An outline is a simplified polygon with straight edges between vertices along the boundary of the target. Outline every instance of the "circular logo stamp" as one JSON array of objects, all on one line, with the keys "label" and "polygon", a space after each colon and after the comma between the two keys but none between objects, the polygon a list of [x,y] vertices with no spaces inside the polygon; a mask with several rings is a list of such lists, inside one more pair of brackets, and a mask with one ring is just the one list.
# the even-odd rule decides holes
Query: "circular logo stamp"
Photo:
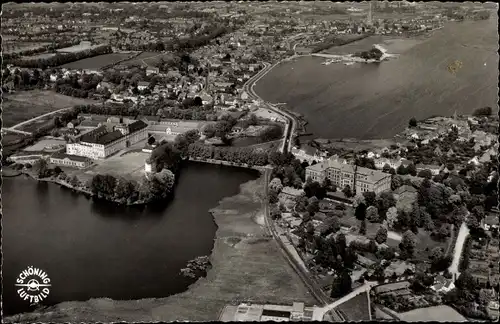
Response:
[{"label": "circular logo stamp", "polygon": [[51,286],[50,279],[45,271],[31,266],[21,272],[17,278],[15,286],[20,287],[17,291],[22,300],[29,300],[30,303],[39,303],[48,296],[50,292],[49,287]]}]

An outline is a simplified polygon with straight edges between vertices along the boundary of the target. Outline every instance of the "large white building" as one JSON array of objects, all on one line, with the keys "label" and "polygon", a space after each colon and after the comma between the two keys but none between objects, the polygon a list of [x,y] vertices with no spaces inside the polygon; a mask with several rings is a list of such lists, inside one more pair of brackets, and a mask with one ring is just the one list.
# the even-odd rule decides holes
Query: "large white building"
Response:
[{"label": "large white building", "polygon": [[306,168],[306,178],[311,177],[312,180],[321,183],[327,178],[334,184],[342,190],[345,186],[349,185],[351,189],[355,189],[357,193],[368,192],[373,191],[371,192],[379,193],[391,189],[391,175],[383,172],[353,165],[345,162],[341,162],[335,158],[331,158],[329,159]]},{"label": "large white building", "polygon": [[105,158],[129,146],[146,139],[148,135],[147,130],[148,125],[140,120],[127,125],[123,124],[116,125],[113,131],[109,132],[105,126],[101,126],[88,133],[83,135],[78,143],[66,144],[66,154],[88,157],[95,160]]}]

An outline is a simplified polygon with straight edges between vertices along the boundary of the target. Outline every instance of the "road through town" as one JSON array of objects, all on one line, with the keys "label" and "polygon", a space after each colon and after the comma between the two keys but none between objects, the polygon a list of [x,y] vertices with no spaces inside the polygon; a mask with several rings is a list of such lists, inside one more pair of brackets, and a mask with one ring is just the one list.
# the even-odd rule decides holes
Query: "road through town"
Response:
[{"label": "road through town", "polygon": [[293,116],[286,112],[281,110],[273,105],[266,102],[261,98],[257,95],[253,88],[255,84],[277,65],[283,61],[281,61],[273,65],[268,63],[264,63],[265,67],[255,75],[248,80],[244,85],[243,88],[249,95],[252,99],[262,101],[265,107],[281,116],[285,119],[286,123],[283,143],[280,151],[285,153],[290,151],[292,146],[292,137],[296,127],[296,122]]},{"label": "road through town", "polygon": [[460,276],[459,270],[459,266],[462,253],[465,241],[469,233],[469,230],[465,222],[463,222],[459,230],[455,246],[453,260],[451,265],[449,268],[449,272],[454,275],[454,278],[458,278],[459,274]]}]

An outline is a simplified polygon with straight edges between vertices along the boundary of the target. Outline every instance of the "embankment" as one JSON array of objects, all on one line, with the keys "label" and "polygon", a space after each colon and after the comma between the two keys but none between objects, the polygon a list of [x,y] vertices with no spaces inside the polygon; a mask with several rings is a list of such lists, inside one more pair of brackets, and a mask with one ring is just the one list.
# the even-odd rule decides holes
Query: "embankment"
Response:
[{"label": "embankment", "polygon": [[294,271],[289,267],[277,245],[266,232],[264,226],[264,191],[265,181],[263,176],[258,179],[241,185],[240,193],[235,196],[223,199],[218,206],[211,211],[218,227],[210,260],[212,265],[206,277],[198,280],[186,292],[164,298],[118,301],[105,298],[92,299],[84,302],[64,302],[42,311],[12,316],[5,319],[5,322],[106,322],[124,321],[128,322],[159,321],[216,321],[220,312],[225,305],[244,301],[282,303],[290,304],[294,301],[301,301],[310,304],[315,302]]}]

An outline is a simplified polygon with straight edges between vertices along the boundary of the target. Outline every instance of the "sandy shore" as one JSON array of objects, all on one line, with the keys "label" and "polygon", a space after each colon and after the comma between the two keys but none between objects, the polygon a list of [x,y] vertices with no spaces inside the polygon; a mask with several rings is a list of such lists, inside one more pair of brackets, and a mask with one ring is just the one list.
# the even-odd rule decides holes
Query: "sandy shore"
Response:
[{"label": "sandy shore", "polygon": [[244,301],[282,303],[291,303],[298,300],[312,305],[315,301],[297,275],[289,266],[279,250],[276,242],[271,239],[261,224],[263,213],[264,176],[256,180],[245,183],[241,187],[240,193],[235,196],[223,199],[218,206],[211,211],[218,226],[213,250],[211,256],[212,267],[206,278],[202,278],[192,285],[186,292],[164,298],[118,301],[105,298],[101,298],[80,302],[76,301],[60,303],[43,311],[17,315],[5,318],[4,322],[96,322],[125,321],[129,322],[148,321],[216,321],[224,305]]}]

